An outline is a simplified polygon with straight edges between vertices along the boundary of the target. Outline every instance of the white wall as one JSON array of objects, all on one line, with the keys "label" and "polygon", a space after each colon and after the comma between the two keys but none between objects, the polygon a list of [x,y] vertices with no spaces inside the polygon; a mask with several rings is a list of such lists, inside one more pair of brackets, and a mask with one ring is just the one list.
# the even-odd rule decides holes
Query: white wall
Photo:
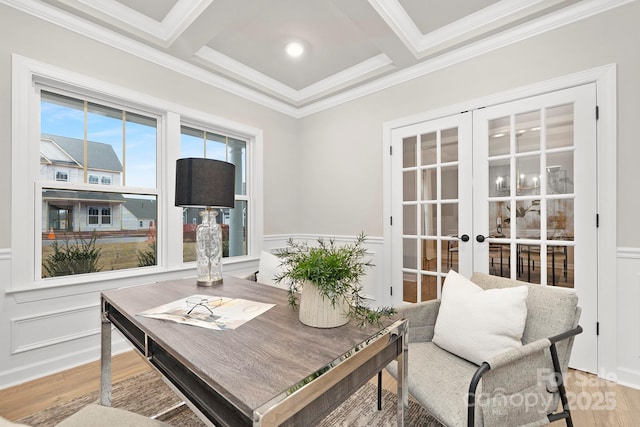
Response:
[{"label": "white wall", "polygon": [[[283,233],[297,227],[297,203],[288,195],[297,193],[296,175],[297,143],[297,123],[295,119],[178,73],[135,57],[57,26],[35,18],[4,5],[0,5],[0,26],[3,34],[12,36],[0,38],[0,150],[8,155],[0,156],[0,194],[8,201],[11,188],[11,159],[9,155],[11,143],[11,54],[17,54],[112,84],[127,88],[180,105],[260,129],[264,130],[264,173],[265,211],[278,213],[264,217],[265,233]],[[10,248],[10,205],[6,203],[0,205],[0,248]]]},{"label": "white wall", "polygon": [[[618,331],[612,330],[605,341],[615,343],[615,348],[605,349],[614,360],[604,373],[609,378],[617,376],[626,383],[640,387],[640,324],[638,290],[640,267],[640,257],[626,255],[640,250],[640,226],[637,213],[640,207],[637,185],[640,180],[638,136],[640,132],[640,58],[636,44],[640,37],[640,1],[630,4],[471,59],[388,89],[300,119],[300,156],[301,162],[299,220],[301,234],[315,231],[354,234],[362,230],[373,236],[382,235],[387,219],[381,216],[384,207],[382,173],[386,150],[382,147],[383,123],[508,91],[549,80],[610,64],[617,64],[617,141],[602,139],[599,143],[617,150],[617,247],[625,249],[623,257],[618,249],[617,283],[600,282],[602,296],[609,289],[617,290],[617,308],[608,314],[617,320]],[[602,331],[611,325],[600,322]]]},{"label": "white wall", "polygon": [[[636,46],[640,36],[640,1],[628,5],[472,59],[414,80],[297,120],[101,44],[1,5],[0,29],[11,36],[0,39],[0,147],[3,153],[10,153],[11,129],[11,54],[15,53],[226,118],[264,130],[265,247],[281,246],[288,236],[353,236],[362,231],[372,237],[370,250],[382,255],[385,249],[381,237],[384,229],[382,167],[383,163],[382,126],[385,122],[611,63],[618,64],[618,141],[599,141],[603,144],[618,145],[618,248],[618,299],[618,324],[622,328],[617,337],[617,376],[624,382],[640,386],[640,318],[638,314],[640,274],[640,230],[636,213],[640,210],[640,199],[635,188],[640,179],[640,168],[636,167],[640,152],[636,139],[640,132],[640,56]],[[33,293],[25,296],[0,294],[0,387],[44,374],[52,362],[57,370],[97,357],[98,295],[102,284],[78,294],[65,296],[54,293]],[[0,197],[7,202],[0,206],[0,274],[5,290],[11,275],[10,211],[11,169],[10,155],[0,156]],[[375,272],[368,292],[381,301],[388,285]],[[53,334],[42,336],[39,328],[46,325]],[[80,321],[86,326],[79,329],[69,326]]]},{"label": "white wall", "polygon": [[[291,196],[297,194],[297,161],[297,120],[196,80],[107,46],[0,4],[0,27],[4,37],[0,38],[0,154],[0,212],[0,388],[99,358],[99,291],[112,287],[145,282],[150,283],[171,275],[153,275],[109,282],[103,282],[24,292],[5,292],[19,286],[10,268],[12,259],[11,224],[11,112],[12,54],[16,54],[114,85],[130,89],[165,101],[251,127],[263,130],[264,172],[264,209],[271,214],[264,216],[264,231],[269,234],[294,232],[297,227],[297,199]],[[254,268],[256,262],[226,267],[228,273],[235,269]],[[126,348],[122,340],[114,343],[115,351]],[[176,278],[188,273],[175,271]]]},{"label": "white wall", "polygon": [[619,132],[618,151],[619,213],[618,217],[620,246],[640,246],[640,229],[637,225],[635,212],[640,210],[640,198],[623,196],[634,193],[635,183],[640,182],[640,170],[635,165],[640,149],[636,141],[640,125],[637,116],[640,106],[640,57],[635,43],[640,36],[637,20],[640,16],[640,3],[636,2],[463,62],[385,90],[301,119],[299,136],[301,153],[300,232],[304,233],[321,229],[346,234],[355,234],[362,228],[370,235],[381,235],[383,224],[380,214],[383,205],[381,167],[383,160],[382,139],[382,123],[455,104],[612,63],[618,63],[618,114]]}]

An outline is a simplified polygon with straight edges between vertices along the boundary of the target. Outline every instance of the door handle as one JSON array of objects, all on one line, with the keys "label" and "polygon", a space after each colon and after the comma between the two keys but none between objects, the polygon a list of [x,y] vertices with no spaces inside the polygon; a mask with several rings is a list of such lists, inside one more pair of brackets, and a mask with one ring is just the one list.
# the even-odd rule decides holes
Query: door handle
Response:
[{"label": "door handle", "polygon": [[480,234],[476,236],[476,241],[480,243],[481,243],[485,241],[486,237]]},{"label": "door handle", "polygon": [[466,242],[470,240],[470,238],[467,234],[463,234],[459,239],[463,242]]}]

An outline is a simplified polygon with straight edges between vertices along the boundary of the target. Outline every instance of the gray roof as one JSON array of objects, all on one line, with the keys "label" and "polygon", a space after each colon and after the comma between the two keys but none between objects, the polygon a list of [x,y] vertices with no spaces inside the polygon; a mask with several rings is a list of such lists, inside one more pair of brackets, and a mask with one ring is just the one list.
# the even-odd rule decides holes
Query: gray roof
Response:
[{"label": "gray roof", "polygon": [[[122,172],[122,165],[113,148],[110,144],[88,141],[87,144],[88,153],[87,158],[88,160],[87,169],[92,169],[118,172]],[[66,137],[48,134],[42,134],[41,139],[48,139],[53,141],[76,161],[80,166],[84,166],[84,141],[80,139]]]},{"label": "gray roof", "polygon": [[144,199],[129,198],[125,198],[126,202],[125,201],[124,207],[132,213],[136,218],[141,219],[151,219],[155,220],[157,215],[157,205],[156,200]]}]

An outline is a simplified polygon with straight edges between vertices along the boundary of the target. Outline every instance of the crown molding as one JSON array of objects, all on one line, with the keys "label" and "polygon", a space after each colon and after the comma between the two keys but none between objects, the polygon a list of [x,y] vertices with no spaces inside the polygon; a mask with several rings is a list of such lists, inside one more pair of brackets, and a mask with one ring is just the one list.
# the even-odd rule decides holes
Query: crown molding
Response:
[{"label": "crown molding", "polygon": [[385,54],[380,54],[299,90],[292,88],[229,57],[207,46],[203,46],[194,54],[208,66],[214,68],[221,68],[233,74],[235,78],[248,81],[258,85],[264,90],[285,98],[292,103],[301,103],[330,92],[336,88],[345,85],[353,84],[372,75],[386,70],[393,63]]},{"label": "crown molding", "polygon": [[114,48],[146,60],[150,62],[189,77],[271,109],[293,117],[297,116],[297,109],[285,103],[229,80],[206,71],[199,67],[173,57],[158,50],[81,19],[43,3],[32,0],[0,0],[0,4],[4,4],[48,22],[92,39]]},{"label": "crown molding", "polygon": [[196,52],[195,56],[208,66],[215,68],[221,68],[240,77],[238,78],[252,82],[262,87],[266,90],[280,95],[295,102],[299,100],[300,96],[298,91],[241,63],[228,56],[205,45]]},{"label": "crown molding", "polygon": [[620,6],[637,0],[585,0],[549,17],[542,18],[493,36],[446,53],[433,58],[350,90],[299,109],[299,117],[304,117],[354,100],[369,95],[423,76],[467,60],[569,24],[579,21]]},{"label": "crown molding", "polygon": [[456,21],[426,34],[422,34],[415,23],[397,0],[369,0],[370,4],[413,54],[418,59],[422,58],[452,44],[466,41],[477,35],[491,31],[504,24],[515,21],[524,15],[533,13],[542,8],[561,2],[563,0],[502,0]]},{"label": "crown molding", "polygon": [[99,19],[102,19],[122,29],[131,32],[163,47],[169,47],[196,19],[214,0],[178,0],[174,6],[161,22],[155,20],[114,0],[58,0],[62,3],[79,10]]},{"label": "crown molding", "polygon": [[299,101],[303,101],[323,94],[329,92],[337,87],[356,83],[364,79],[393,67],[393,62],[386,54],[380,54],[353,66],[322,80],[321,80],[298,91],[301,98]]},{"label": "crown molding", "polygon": [[[447,67],[523,40],[626,4],[637,0],[583,0],[549,16],[538,19],[449,52],[407,68],[302,107],[296,107],[250,88],[173,57],[158,50],[120,35],[43,3],[32,0],[0,0],[0,4],[5,4],[16,9],[128,53],[210,85],[294,118],[301,118],[389,88]],[[326,79],[308,87],[321,94],[320,86],[332,84],[330,80]],[[279,93],[284,99],[296,99],[296,96],[304,96],[304,88],[302,94]],[[385,62],[384,58],[375,57],[377,61]],[[346,74],[356,75],[355,69]]]}]

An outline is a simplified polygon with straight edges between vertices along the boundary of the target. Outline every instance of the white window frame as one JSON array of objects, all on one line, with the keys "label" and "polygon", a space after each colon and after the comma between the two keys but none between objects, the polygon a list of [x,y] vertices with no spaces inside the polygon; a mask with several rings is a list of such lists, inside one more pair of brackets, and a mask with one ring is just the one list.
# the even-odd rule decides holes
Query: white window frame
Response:
[{"label": "white window frame", "polygon": [[[253,188],[250,197],[253,210],[249,220],[249,255],[224,259],[225,271],[252,267],[260,252],[263,238],[263,205],[262,186],[263,130],[199,111],[126,88],[15,54],[12,58],[12,124],[11,266],[12,276],[9,292],[25,292],[24,300],[36,300],[56,295],[71,295],[78,292],[77,286],[65,285],[81,285],[95,289],[185,276],[185,270],[194,270],[195,263],[182,263],[182,246],[168,243],[182,240],[182,228],[174,225],[182,223],[182,210],[174,207],[175,164],[180,152],[180,125],[185,119],[217,129],[226,134],[238,136],[247,141],[247,186]],[[57,182],[44,182],[39,179],[40,143],[40,126],[39,119],[40,99],[37,84],[78,93],[100,94],[99,99],[110,99],[118,104],[137,106],[141,111],[154,112],[162,119],[158,123],[157,176],[158,218],[158,266],[141,269],[130,269],[44,279],[40,278],[41,266],[42,221],[41,200],[42,189],[53,186],[77,191],[97,191],[94,185]],[[149,190],[111,185],[108,191],[132,194],[150,194]]]},{"label": "white window frame", "polygon": [[103,185],[111,185],[112,181],[112,178],[109,176],[101,176],[100,180],[100,184]]},{"label": "white window frame", "polygon": [[89,174],[87,178],[87,183],[89,184],[96,185],[100,183],[100,178],[98,175],[90,174]]},{"label": "white window frame", "polygon": [[[247,164],[246,167],[246,183],[245,194],[234,193],[234,202],[246,202],[248,210],[248,221],[247,228],[251,228],[251,220],[253,207],[251,197],[254,183],[249,179],[250,169],[249,164],[250,154],[250,141],[246,141],[246,136],[237,133],[233,133],[219,128],[212,127],[211,123],[202,122],[194,118],[183,116],[181,120],[181,127],[184,126],[197,130],[207,132],[207,134],[216,134],[222,136],[224,136],[238,140],[242,140],[246,142],[246,156],[245,160]],[[251,248],[252,243],[249,239],[248,244],[248,254],[251,254]],[[250,232],[248,238],[252,238],[253,236]],[[229,159],[224,159],[225,161],[229,161]]]}]

